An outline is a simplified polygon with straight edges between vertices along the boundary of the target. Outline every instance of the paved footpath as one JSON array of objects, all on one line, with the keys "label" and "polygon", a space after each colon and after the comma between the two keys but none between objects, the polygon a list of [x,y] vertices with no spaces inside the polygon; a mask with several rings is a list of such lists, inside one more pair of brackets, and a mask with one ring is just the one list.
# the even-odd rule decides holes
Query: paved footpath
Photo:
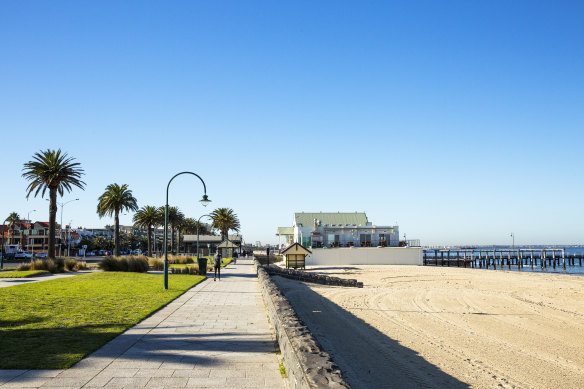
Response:
[{"label": "paved footpath", "polygon": [[212,277],[196,286],[161,310],[124,333],[68,370],[0,370],[0,388],[11,387],[58,387],[85,388],[96,387],[119,388],[155,387],[222,388],[285,388],[289,386],[287,380],[280,375],[278,357],[275,352],[273,331],[268,320],[252,261],[240,259],[235,266],[231,264],[224,268],[222,280],[213,282]]}]

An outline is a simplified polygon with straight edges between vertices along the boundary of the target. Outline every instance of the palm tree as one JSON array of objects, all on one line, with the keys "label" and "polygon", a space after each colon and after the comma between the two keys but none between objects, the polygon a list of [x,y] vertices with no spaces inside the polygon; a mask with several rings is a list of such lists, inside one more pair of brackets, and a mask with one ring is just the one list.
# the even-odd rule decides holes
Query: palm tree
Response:
[{"label": "palm tree", "polygon": [[138,210],[137,201],[132,195],[132,191],[128,189],[128,184],[120,185],[114,183],[107,186],[105,192],[98,198],[97,212],[100,217],[115,215],[115,242],[114,255],[119,256],[120,239],[119,228],[119,215],[120,211],[134,211]]},{"label": "palm tree", "polygon": [[176,207],[169,207],[168,212],[168,222],[171,226],[170,245],[171,243],[170,251],[172,254],[174,246],[174,233],[178,226],[184,218],[184,214]]},{"label": "palm tree", "polygon": [[60,150],[48,150],[38,152],[33,155],[33,160],[24,164],[22,177],[32,182],[30,182],[27,188],[27,200],[34,191],[34,198],[40,193],[42,198],[49,189],[49,238],[48,257],[54,259],[55,257],[55,236],[57,204],[57,194],[63,196],[65,190],[71,192],[73,185],[83,190],[85,185],[81,178],[84,173],[78,162],[72,162],[76,160]]},{"label": "palm tree", "polygon": [[15,226],[20,223],[21,219],[17,212],[13,212],[4,220],[9,223],[8,224],[9,228],[12,232],[11,235],[10,244],[14,244]]},{"label": "palm tree", "polygon": [[228,239],[228,234],[229,230],[239,231],[240,227],[240,223],[238,218],[232,209],[228,208],[219,208],[210,213],[212,221],[212,227],[220,231],[222,240]]},{"label": "palm tree", "polygon": [[160,208],[153,206],[144,206],[136,212],[133,218],[133,221],[136,226],[147,229],[148,253],[151,256],[153,256],[152,243],[152,228],[154,228],[160,224]]}]

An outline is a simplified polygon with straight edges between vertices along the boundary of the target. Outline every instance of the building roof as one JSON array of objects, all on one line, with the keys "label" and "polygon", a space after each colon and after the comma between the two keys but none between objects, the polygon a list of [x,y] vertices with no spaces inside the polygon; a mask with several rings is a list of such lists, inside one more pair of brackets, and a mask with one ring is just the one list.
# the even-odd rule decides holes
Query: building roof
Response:
[{"label": "building roof", "polygon": [[294,227],[278,227],[278,231],[276,235],[293,235],[294,233]]},{"label": "building roof", "polygon": [[[199,243],[217,243],[217,244],[222,242],[221,236],[217,235],[199,235]],[[197,234],[193,235],[183,235],[183,242],[197,242]],[[237,242],[241,242],[243,236],[239,235],[229,235],[228,238],[231,241]]]},{"label": "building roof", "polygon": [[295,213],[295,221],[296,225],[301,224],[305,227],[314,226],[314,219],[320,220],[323,227],[325,224],[332,225],[347,225],[366,226],[368,222],[366,214],[357,212],[351,213],[327,213],[323,212],[315,213],[306,213]]}]

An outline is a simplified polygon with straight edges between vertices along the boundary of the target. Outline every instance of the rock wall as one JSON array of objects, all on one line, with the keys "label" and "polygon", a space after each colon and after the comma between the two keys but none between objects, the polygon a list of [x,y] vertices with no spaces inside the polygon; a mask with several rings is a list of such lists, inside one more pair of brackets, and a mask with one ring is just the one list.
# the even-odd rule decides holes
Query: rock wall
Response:
[{"label": "rock wall", "polygon": [[329,354],[323,350],[309,330],[298,317],[289,302],[271,280],[265,269],[256,261],[257,272],[263,296],[267,306],[269,316],[274,328],[292,389],[324,388],[341,389],[351,387],[343,380],[341,372],[332,360]]},{"label": "rock wall", "polygon": [[291,269],[281,268],[276,266],[263,267],[271,275],[276,275],[305,282],[320,283],[318,284],[362,288],[364,283],[359,282],[355,279],[347,279],[304,271],[302,271]]}]

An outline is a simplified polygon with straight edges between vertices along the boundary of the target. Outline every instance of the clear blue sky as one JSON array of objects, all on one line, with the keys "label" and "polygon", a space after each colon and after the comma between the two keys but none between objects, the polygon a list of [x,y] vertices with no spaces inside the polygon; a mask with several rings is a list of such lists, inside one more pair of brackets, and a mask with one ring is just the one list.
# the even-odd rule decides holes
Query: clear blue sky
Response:
[{"label": "clear blue sky", "polygon": [[[294,211],[366,211],[370,220],[379,225],[399,223],[401,233],[427,244],[508,244],[513,231],[518,244],[584,244],[583,180],[584,108],[584,3],[577,1],[460,1],[274,1],[72,2],[4,1],[0,3],[0,121],[2,173],[0,215],[6,217],[12,210],[39,220],[49,220],[46,200],[25,198],[26,183],[21,176],[22,165],[39,149],[60,148],[79,160],[86,172],[87,189],[67,194],[62,200],[81,198],[65,207],[63,221],[95,228],[113,222],[96,216],[97,198],[109,183],[129,184],[140,205],[163,205],[167,180],[182,170],[191,170],[205,178],[212,207],[232,207],[240,217],[244,236],[249,241],[276,242],[276,226],[291,225]],[[203,185],[185,175],[172,183],[170,204],[179,206],[187,216],[197,217],[207,210],[199,205]],[[130,214],[120,222],[130,224]]]}]

